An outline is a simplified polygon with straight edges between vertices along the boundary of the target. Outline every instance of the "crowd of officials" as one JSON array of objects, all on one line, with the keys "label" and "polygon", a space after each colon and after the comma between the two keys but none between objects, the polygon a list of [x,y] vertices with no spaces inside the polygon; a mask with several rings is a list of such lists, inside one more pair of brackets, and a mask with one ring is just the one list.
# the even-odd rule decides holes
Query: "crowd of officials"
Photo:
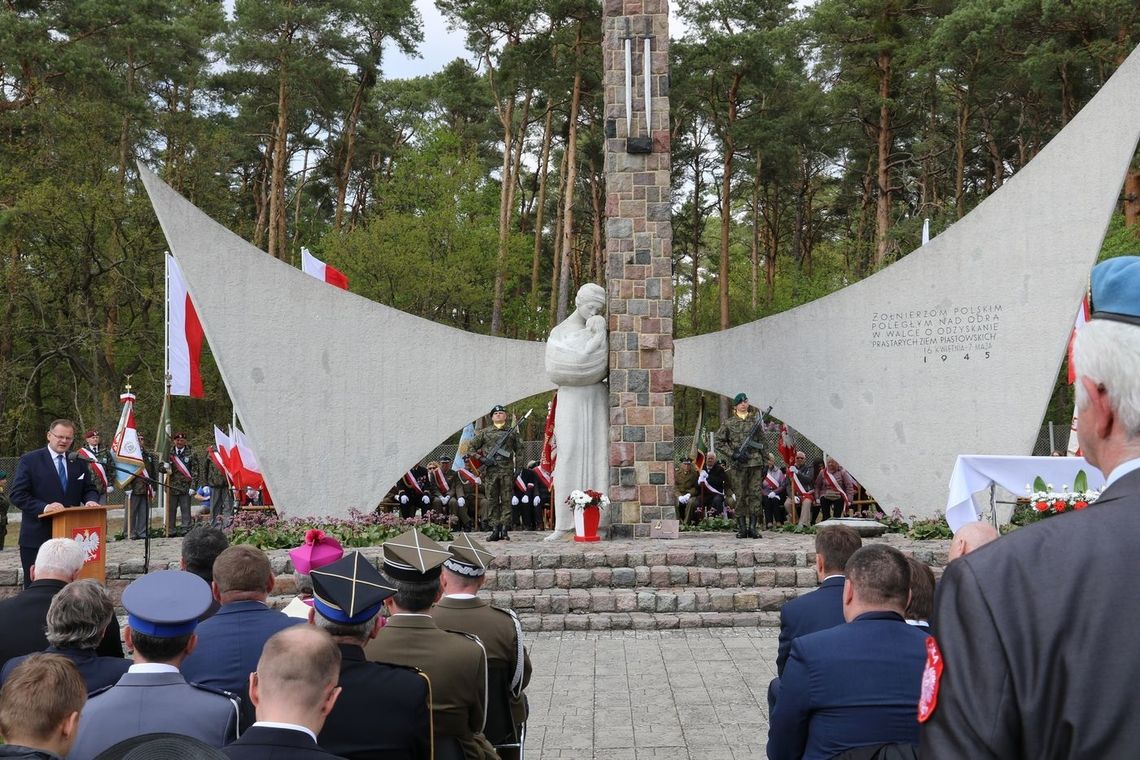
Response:
[{"label": "crowd of officials", "polygon": [[94,580],[75,580],[84,563],[84,550],[71,539],[49,539],[39,547],[30,570],[31,583],[22,593],[0,602],[0,683],[0,757],[68,758],[74,760],[121,757],[147,737],[195,748],[196,756],[256,760],[303,758],[492,760],[518,756],[527,714],[525,691],[531,670],[517,617],[477,597],[493,555],[465,533],[444,548],[414,529],[384,543],[380,570],[356,551],[346,553],[334,538],[314,529],[290,554],[298,594],[283,611],[267,605],[275,580],[266,553],[247,545],[229,546],[225,533],[210,525],[192,529],[182,541],[182,569],[152,572],[128,584],[121,597],[128,624],[120,631],[109,592]]}]

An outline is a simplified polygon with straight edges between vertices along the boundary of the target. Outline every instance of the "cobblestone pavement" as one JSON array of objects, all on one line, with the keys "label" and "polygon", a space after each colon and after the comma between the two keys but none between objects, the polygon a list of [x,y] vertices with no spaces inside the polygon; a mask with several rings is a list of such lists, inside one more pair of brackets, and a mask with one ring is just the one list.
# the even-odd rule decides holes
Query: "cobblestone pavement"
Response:
[{"label": "cobblestone pavement", "polygon": [[763,759],[768,726],[766,690],[775,672],[777,629],[694,629],[690,630],[538,633],[527,637],[535,672],[527,692],[532,707],[525,750],[528,757],[629,760],[652,758],[723,760]]}]

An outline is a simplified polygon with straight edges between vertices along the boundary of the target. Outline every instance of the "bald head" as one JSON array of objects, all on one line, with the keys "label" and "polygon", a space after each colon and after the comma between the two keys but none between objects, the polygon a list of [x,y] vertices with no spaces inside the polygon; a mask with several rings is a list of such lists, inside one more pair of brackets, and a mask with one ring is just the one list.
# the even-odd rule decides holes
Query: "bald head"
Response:
[{"label": "bald head", "polygon": [[342,654],[333,639],[325,632],[313,626],[297,625],[282,630],[268,639],[263,648],[256,672],[251,674],[250,695],[255,706],[258,720],[289,722],[307,726],[318,733],[339,692],[338,684]]},{"label": "bald head", "polygon": [[955,533],[949,549],[949,560],[953,561],[1000,537],[997,529],[987,522],[975,521],[963,526]]}]

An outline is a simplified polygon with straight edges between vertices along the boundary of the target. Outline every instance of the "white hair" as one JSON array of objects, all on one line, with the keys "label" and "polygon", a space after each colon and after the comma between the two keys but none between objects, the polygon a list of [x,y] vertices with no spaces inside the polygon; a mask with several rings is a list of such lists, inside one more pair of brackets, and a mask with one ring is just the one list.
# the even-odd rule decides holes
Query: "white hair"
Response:
[{"label": "white hair", "polygon": [[1129,439],[1140,438],[1140,328],[1116,321],[1093,319],[1077,332],[1073,360],[1077,371],[1076,394],[1078,413],[1089,404],[1087,392],[1080,380],[1087,377],[1094,384],[1105,386],[1112,411],[1123,427]]},{"label": "white hair", "polygon": [[85,552],[76,541],[66,538],[54,538],[46,541],[38,550],[35,561],[36,574],[39,578],[48,573],[72,577],[82,568],[85,558]]}]

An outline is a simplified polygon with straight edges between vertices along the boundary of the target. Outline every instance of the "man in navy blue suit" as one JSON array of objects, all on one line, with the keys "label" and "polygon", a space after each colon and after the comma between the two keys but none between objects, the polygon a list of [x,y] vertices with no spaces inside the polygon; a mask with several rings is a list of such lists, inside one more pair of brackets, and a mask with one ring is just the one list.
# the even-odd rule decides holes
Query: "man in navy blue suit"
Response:
[{"label": "man in navy blue suit", "polygon": [[779,693],[780,682],[793,640],[800,636],[844,624],[842,597],[845,566],[848,560],[861,546],[861,538],[855,530],[846,526],[832,526],[817,530],[815,541],[815,567],[820,585],[816,590],[785,603],[781,609],[781,621],[777,659],[777,677],[769,684],[768,701],[770,714]]},{"label": "man in navy blue suit", "polygon": [[50,521],[41,520],[39,516],[60,511],[66,507],[83,506],[98,506],[99,493],[92,479],[87,462],[69,455],[75,436],[76,426],[71,420],[58,419],[52,422],[47,433],[47,446],[25,454],[20,458],[9,493],[10,501],[23,512],[19,536],[20,555],[25,589],[30,583],[29,571],[40,545],[52,537]]},{"label": "man in navy blue suit", "polygon": [[910,569],[905,557],[897,550],[884,544],[872,544],[857,551],[847,563],[843,594],[843,611],[846,624],[800,637],[793,641],[783,676],[780,694],[770,718],[767,752],[769,760],[828,760],[850,749],[888,743],[918,744],[919,728],[917,714],[928,636],[905,622],[904,615],[909,599]]}]

